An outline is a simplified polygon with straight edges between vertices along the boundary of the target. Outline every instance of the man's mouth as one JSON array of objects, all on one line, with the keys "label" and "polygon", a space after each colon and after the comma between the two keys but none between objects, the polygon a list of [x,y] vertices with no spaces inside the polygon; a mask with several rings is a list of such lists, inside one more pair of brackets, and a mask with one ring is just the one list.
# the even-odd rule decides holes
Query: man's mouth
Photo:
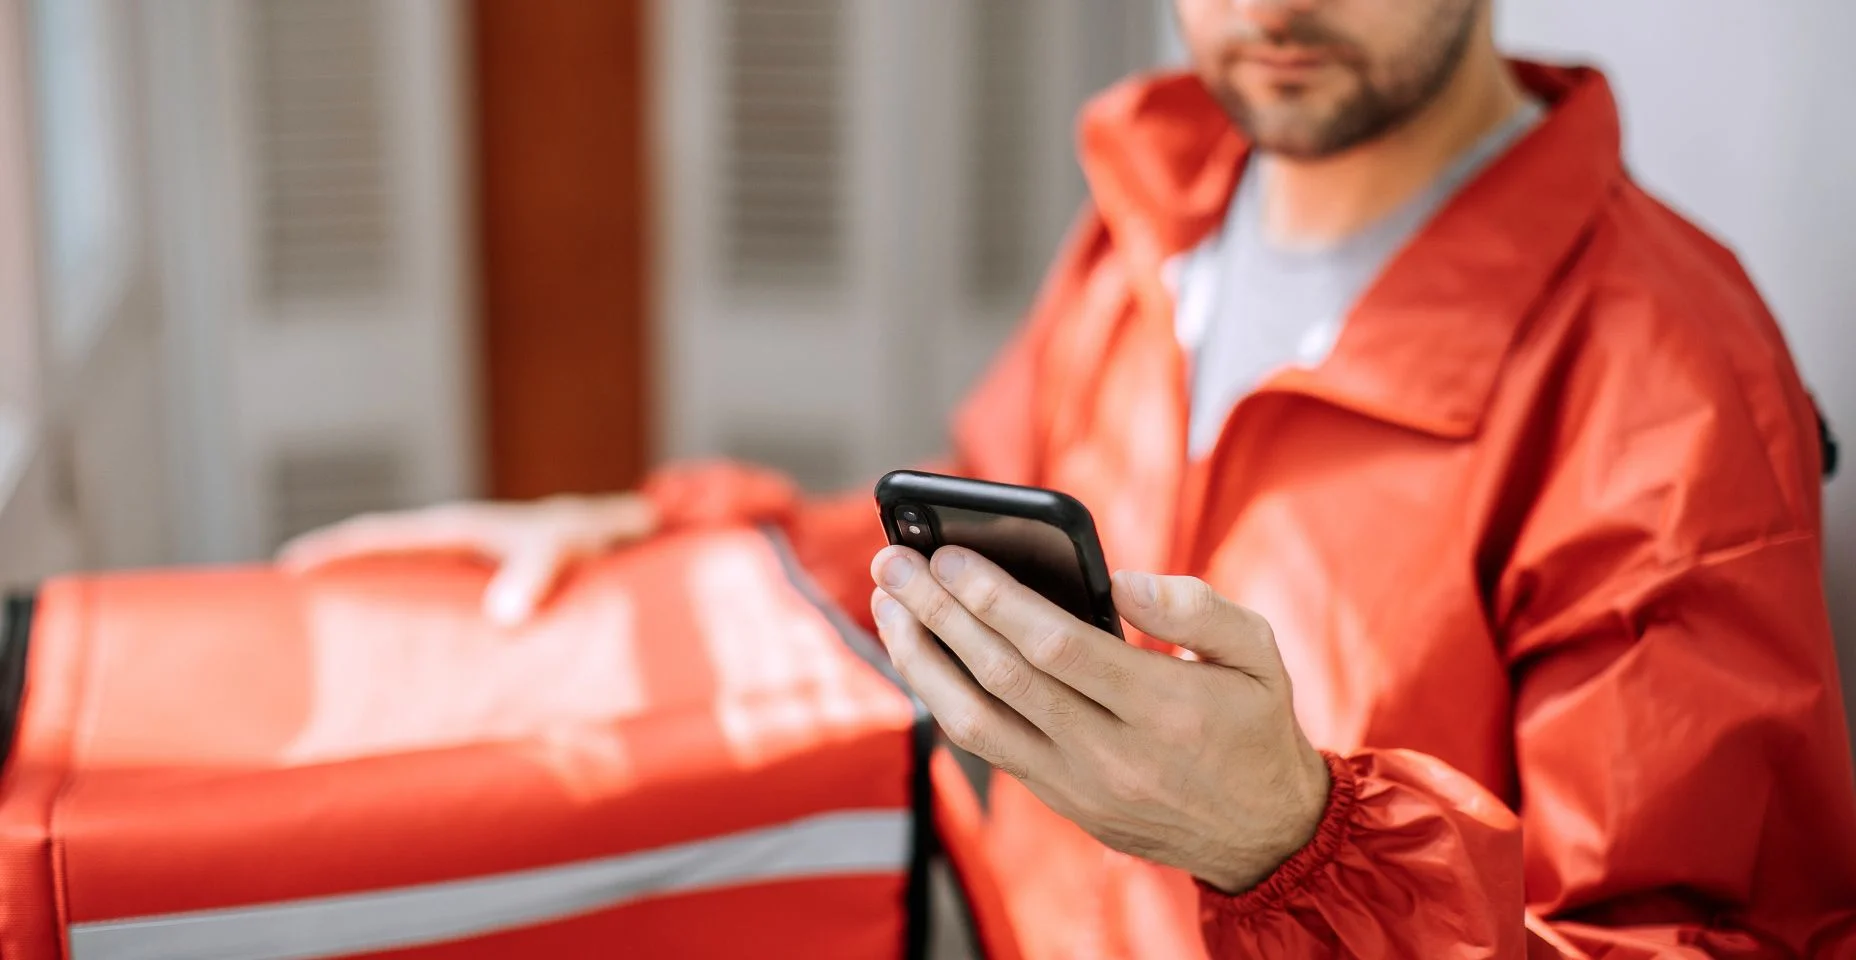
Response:
[{"label": "man's mouth", "polygon": [[1241,59],[1275,70],[1312,70],[1331,63],[1335,58],[1327,51],[1316,48],[1268,46],[1253,46],[1244,51]]}]

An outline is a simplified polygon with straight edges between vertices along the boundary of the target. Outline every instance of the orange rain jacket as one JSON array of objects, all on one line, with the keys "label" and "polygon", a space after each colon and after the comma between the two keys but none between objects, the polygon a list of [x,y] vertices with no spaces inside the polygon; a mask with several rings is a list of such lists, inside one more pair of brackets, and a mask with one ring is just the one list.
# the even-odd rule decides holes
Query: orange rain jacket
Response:
[{"label": "orange rain jacket", "polygon": [[[1812,411],[1775,324],[1731,253],[1632,184],[1621,166],[1617,108],[1599,73],[1516,64],[1519,75],[1551,108],[1542,124],[1469,186],[1399,255],[1354,310],[1326,363],[1277,372],[1233,410],[1213,453],[1197,464],[1186,457],[1186,362],[1174,332],[1171,263],[1218,226],[1247,147],[1195,79],[1168,76],[1114,88],[1085,111],[1080,146],[1093,197],[1023,331],[957,418],[955,470],[1071,491],[1093,510],[1112,564],[1198,576],[1270,620],[1295,683],[1298,719],[1335,771],[1330,804],[1316,839],[1258,888],[1231,898],[1198,887],[1186,876],[1105,849],[1008,778],[996,777],[985,839],[1017,937],[1028,957],[1679,957],[1856,956],[1856,800],[1820,574],[1820,461]],[[867,494],[803,503],[752,470],[729,468],[665,473],[650,487],[672,521],[783,516],[806,562],[852,612],[867,609],[867,561],[882,542]]]}]

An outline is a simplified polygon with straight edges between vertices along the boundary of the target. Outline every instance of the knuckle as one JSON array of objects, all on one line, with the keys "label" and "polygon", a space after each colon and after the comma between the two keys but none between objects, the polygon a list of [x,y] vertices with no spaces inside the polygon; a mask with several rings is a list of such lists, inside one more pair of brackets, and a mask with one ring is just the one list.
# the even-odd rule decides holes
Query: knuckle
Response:
[{"label": "knuckle", "polygon": [[1253,611],[1243,608],[1238,608],[1241,612],[1246,630],[1254,636],[1258,641],[1266,643],[1273,647],[1276,643],[1276,638],[1273,627],[1265,617]]},{"label": "knuckle", "polygon": [[1080,716],[1074,703],[1054,690],[1049,696],[1045,697],[1041,707],[1043,717],[1042,724],[1047,733],[1055,735],[1073,728]]},{"label": "knuckle", "polygon": [[942,628],[952,624],[960,605],[952,597],[943,591],[936,590],[928,593],[921,602],[922,622],[932,628]]},{"label": "knuckle", "polygon": [[1208,619],[1214,616],[1220,611],[1221,599],[1215,591],[1203,580],[1195,577],[1191,579],[1189,586],[1189,597],[1190,609],[1194,614]]},{"label": "knuckle", "polygon": [[1007,655],[996,655],[988,659],[980,678],[982,685],[1001,699],[1009,702],[1020,701],[1034,691],[1035,679],[1028,665],[1016,657]]},{"label": "knuckle", "polygon": [[912,677],[920,663],[920,648],[906,632],[884,629],[882,633],[890,660],[897,670],[906,677]]},{"label": "knuckle", "polygon": [[1105,794],[1110,799],[1124,805],[1136,805],[1144,803],[1152,798],[1153,793],[1148,776],[1127,759],[1115,758],[1106,763],[1101,775]]},{"label": "knuckle", "polygon": [[977,713],[964,711],[952,715],[942,720],[942,729],[949,741],[962,749],[981,757],[987,757],[989,753],[987,728]]},{"label": "knuckle", "polygon": [[380,512],[371,512],[354,516],[326,528],[323,533],[355,537],[376,536],[389,531],[394,523],[393,515]]},{"label": "knuckle", "polygon": [[966,606],[974,615],[983,620],[989,619],[1002,602],[1005,590],[1003,583],[996,577],[974,577],[969,587]]},{"label": "knuckle", "polygon": [[584,510],[590,502],[590,498],[584,495],[567,493],[549,495],[538,502],[545,512],[575,514]]},{"label": "knuckle", "polygon": [[995,761],[991,761],[997,769],[1016,780],[1025,781],[1030,778],[1030,768],[1022,762],[1006,758],[1001,758]]},{"label": "knuckle", "polygon": [[1067,673],[1080,665],[1085,653],[1085,646],[1068,624],[1057,622],[1046,627],[1028,647],[1027,655],[1032,662],[1042,669],[1054,673]]},{"label": "knuckle", "polygon": [[1224,600],[1207,584],[1199,578],[1187,578],[1178,597],[1179,610],[1181,618],[1187,626],[1195,630],[1210,627],[1217,623],[1224,610]]},{"label": "knuckle", "polygon": [[[462,502],[447,502],[432,506],[410,514],[403,515],[409,520],[420,521],[448,526],[456,526],[468,523],[473,514],[469,504]],[[374,514],[373,517],[382,517],[386,514]]]}]

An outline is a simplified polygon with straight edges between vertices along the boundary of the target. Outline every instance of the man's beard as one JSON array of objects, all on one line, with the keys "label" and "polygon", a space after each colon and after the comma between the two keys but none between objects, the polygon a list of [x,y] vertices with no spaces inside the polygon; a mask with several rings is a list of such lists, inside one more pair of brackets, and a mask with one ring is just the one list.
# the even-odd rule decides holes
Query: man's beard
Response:
[{"label": "man's beard", "polygon": [[1335,51],[1335,63],[1355,76],[1355,86],[1343,99],[1324,109],[1299,100],[1306,92],[1287,87],[1279,92],[1284,102],[1257,109],[1230,83],[1214,84],[1212,90],[1230,117],[1260,151],[1293,158],[1312,159],[1334,155],[1375,139],[1404,123],[1431,103],[1454,76],[1465,56],[1476,29],[1475,2],[1442,2],[1419,35],[1421,39],[1389,58],[1376,79],[1374,67],[1357,54],[1361,46],[1310,16],[1294,19],[1283,30],[1253,37],[1250,42]]}]

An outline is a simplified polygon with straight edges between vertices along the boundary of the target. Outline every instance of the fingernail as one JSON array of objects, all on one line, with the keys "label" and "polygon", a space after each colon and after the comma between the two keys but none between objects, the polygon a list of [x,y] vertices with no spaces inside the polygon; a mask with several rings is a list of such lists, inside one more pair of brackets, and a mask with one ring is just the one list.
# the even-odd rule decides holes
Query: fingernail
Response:
[{"label": "fingernail", "polygon": [[1157,600],[1157,581],[1151,574],[1135,572],[1124,572],[1122,576],[1126,587],[1133,600],[1140,606],[1153,606]]},{"label": "fingernail", "polygon": [[955,578],[964,568],[966,564],[964,555],[958,551],[950,551],[944,549],[936,553],[932,561],[931,566],[938,578],[944,581],[949,581]]},{"label": "fingernail", "polygon": [[913,572],[912,564],[900,556],[889,558],[883,565],[881,571],[881,577],[885,587],[898,588],[906,585]]},{"label": "fingernail", "polygon": [[500,626],[508,627],[518,625],[525,615],[524,605],[519,595],[510,590],[493,590],[486,599],[486,611],[491,621]]},{"label": "fingernail", "polygon": [[879,621],[886,623],[895,623],[904,613],[904,609],[897,601],[885,595],[876,602],[876,614]]}]

